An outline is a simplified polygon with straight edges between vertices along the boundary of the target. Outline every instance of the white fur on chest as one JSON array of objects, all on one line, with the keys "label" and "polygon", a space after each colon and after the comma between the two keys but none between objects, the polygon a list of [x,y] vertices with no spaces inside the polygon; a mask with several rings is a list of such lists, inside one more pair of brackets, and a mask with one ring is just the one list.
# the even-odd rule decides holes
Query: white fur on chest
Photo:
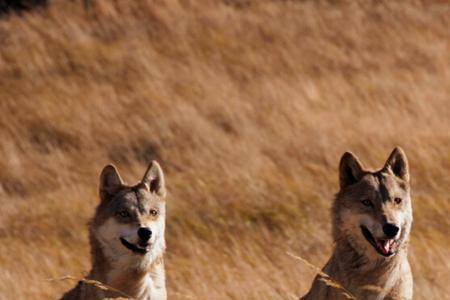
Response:
[{"label": "white fur on chest", "polygon": [[121,244],[119,237],[125,233],[128,228],[118,223],[114,220],[110,219],[97,229],[97,237],[100,243],[101,249],[109,265],[109,269],[106,273],[106,284],[111,285],[115,285],[120,289],[117,284],[124,281],[124,275],[128,272],[133,273],[133,270],[148,272],[136,282],[134,283],[126,282],[127,286],[131,285],[134,286],[132,293],[133,298],[145,300],[165,300],[166,298],[164,265],[161,263],[154,263],[162,257],[165,249],[165,243],[164,236],[160,235],[156,237],[151,247],[149,252],[144,255],[136,254],[132,253]]},{"label": "white fur on chest", "polygon": [[[137,282],[132,294],[133,298],[141,300],[166,300],[165,278],[165,274],[163,265],[161,264],[150,269],[150,271],[142,278]],[[118,278],[122,278],[121,277],[127,268],[130,268],[130,264],[137,263],[134,261],[130,261],[125,258],[115,262],[114,268],[107,273],[107,281],[111,283],[116,282]]]}]

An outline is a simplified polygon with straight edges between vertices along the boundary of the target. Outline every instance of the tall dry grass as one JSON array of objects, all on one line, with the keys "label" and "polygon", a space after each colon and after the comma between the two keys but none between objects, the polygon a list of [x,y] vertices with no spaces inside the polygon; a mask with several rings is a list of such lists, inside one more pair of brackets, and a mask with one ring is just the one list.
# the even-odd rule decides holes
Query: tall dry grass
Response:
[{"label": "tall dry grass", "polygon": [[449,189],[450,183],[450,7],[446,1],[313,1],[239,0],[95,1],[87,13],[79,1],[53,0],[47,9],[0,19],[0,299],[55,299],[74,282],[51,282],[46,279],[66,276],[82,277],[90,267],[86,225],[98,201],[97,190],[98,173],[105,164],[114,162],[129,182],[139,179],[150,159],[158,159],[166,172],[168,188],[167,266],[169,299],[294,299],[308,290],[315,273],[285,252],[299,254],[316,265],[322,265],[331,253],[329,210],[337,185],[337,163],[343,151],[352,150],[369,166],[380,167],[393,147],[401,144],[410,159],[415,217],[410,255],[415,281],[415,299],[444,299],[450,297]]}]

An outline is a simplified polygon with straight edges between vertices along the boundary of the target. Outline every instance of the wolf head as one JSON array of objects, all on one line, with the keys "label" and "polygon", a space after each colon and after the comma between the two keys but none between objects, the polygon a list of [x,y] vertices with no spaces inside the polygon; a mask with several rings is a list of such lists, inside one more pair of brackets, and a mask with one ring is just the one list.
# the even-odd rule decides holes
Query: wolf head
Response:
[{"label": "wolf head", "polygon": [[336,243],[344,239],[357,252],[373,258],[388,257],[394,256],[398,251],[406,246],[412,222],[412,211],[410,195],[409,172],[407,159],[402,149],[397,147],[393,150],[382,169],[374,172],[366,170],[356,156],[348,152],[342,156],[339,169],[340,189],[336,197],[333,207],[333,232]]},{"label": "wolf head", "polygon": [[98,242],[100,250],[108,261],[115,262],[126,259],[128,264],[132,261],[138,264],[149,262],[162,255],[165,247],[164,233],[165,227],[165,197],[166,193],[163,173],[158,163],[153,161],[149,166],[142,180],[135,185],[131,186],[124,184],[115,166],[109,165],[104,168],[100,176],[100,196],[101,200],[91,224],[91,240]]}]

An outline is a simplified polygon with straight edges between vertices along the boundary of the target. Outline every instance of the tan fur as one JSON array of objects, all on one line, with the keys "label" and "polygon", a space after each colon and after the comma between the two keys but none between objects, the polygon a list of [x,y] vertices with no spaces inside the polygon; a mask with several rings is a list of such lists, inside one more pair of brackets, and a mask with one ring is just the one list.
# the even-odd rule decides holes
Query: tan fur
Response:
[{"label": "tan fur", "polygon": [[[124,298],[128,297],[141,300],[166,300],[165,275],[163,257],[165,246],[164,234],[165,204],[165,194],[164,177],[162,171],[156,162],[152,162],[144,176],[143,180],[134,186],[128,186],[124,184],[116,169],[112,166],[105,167],[100,177],[100,193],[101,201],[89,226],[92,264],[92,268],[86,279],[97,281],[113,289],[105,290],[85,281],[80,281],[76,287],[66,293],[61,300],[91,300],[113,298]],[[143,227],[151,229],[152,234],[145,253],[138,253],[124,246],[121,238],[136,246],[141,240],[137,233],[138,229]],[[156,210],[158,214],[152,215],[151,210]],[[125,211],[129,214],[125,215],[119,214]]]},{"label": "tan fur", "polygon": [[[352,153],[345,153],[341,160],[340,169],[340,178],[341,188],[335,199],[332,210],[333,232],[335,247],[331,257],[323,269],[325,273],[342,286],[354,297],[359,300],[404,299],[412,299],[412,276],[409,263],[407,259],[407,249],[412,221],[412,212],[409,188],[409,176],[408,165],[405,154],[400,148],[396,148],[391,154],[383,168],[376,172],[371,172],[364,169],[358,159]],[[368,229],[375,239],[386,239],[384,230],[382,226],[387,223],[397,224],[400,228],[396,237],[391,239],[396,241],[393,247],[395,253],[390,256],[382,256],[363,234],[361,225]],[[310,290],[302,299],[311,300],[331,299],[335,300],[348,299],[344,294],[343,290],[327,285],[319,274],[315,279]],[[397,203],[395,198],[403,200]]]}]

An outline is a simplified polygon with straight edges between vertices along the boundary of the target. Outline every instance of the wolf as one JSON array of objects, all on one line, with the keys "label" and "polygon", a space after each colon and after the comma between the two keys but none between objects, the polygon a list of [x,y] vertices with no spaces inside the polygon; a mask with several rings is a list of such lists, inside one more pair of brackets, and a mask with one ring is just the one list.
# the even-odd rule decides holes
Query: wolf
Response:
[{"label": "wolf", "polygon": [[413,291],[413,283],[411,270],[407,257],[407,250],[413,218],[410,191],[410,180],[408,163],[406,155],[400,147],[396,147],[380,170],[372,171],[365,169],[354,153],[345,152],[340,161],[339,172],[340,190],[336,195],[331,209],[332,221],[332,233],[335,244],[332,256],[323,268],[323,272],[328,275],[336,282],[341,285],[341,290],[326,283],[327,278],[323,278],[321,274],[317,275],[308,293],[300,299],[306,300],[337,299],[348,299],[349,295],[360,300],[403,299],[412,299]]},{"label": "wolf", "polygon": [[[81,281],[71,290],[62,296],[61,300],[87,300],[116,298],[121,297],[146,300],[166,300],[165,274],[163,256],[166,246],[164,234],[165,230],[165,203],[166,191],[163,171],[156,161],[152,161],[140,182],[134,185],[130,186],[123,182],[116,168],[112,165],[107,165],[100,174],[100,202],[89,225],[89,235],[91,250],[92,269],[85,280]],[[96,280],[111,289],[108,290],[101,289],[87,281]]]}]

